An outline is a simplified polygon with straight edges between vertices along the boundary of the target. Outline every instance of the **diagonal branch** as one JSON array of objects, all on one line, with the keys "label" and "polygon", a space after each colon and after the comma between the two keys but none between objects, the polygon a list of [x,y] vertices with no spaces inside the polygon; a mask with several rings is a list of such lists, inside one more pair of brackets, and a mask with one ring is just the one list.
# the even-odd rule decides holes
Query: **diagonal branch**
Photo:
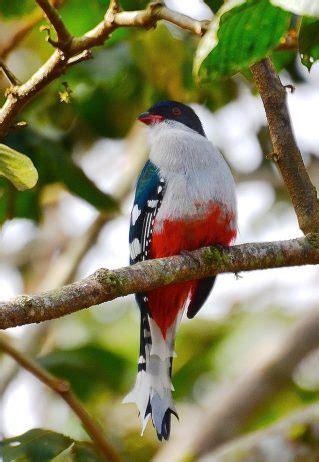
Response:
[{"label": "diagonal branch", "polygon": [[25,295],[7,302],[0,302],[0,328],[4,329],[10,327],[48,320],[55,318],[132,293],[143,292],[173,283],[203,278],[220,273],[247,271],[260,269],[312,264],[319,264],[319,235],[311,235],[304,238],[274,242],[255,243],[239,245],[228,248],[207,247],[191,252],[186,256],[176,256],[141,262],[135,265],[114,270],[100,269],[87,278],[61,288],[38,295],[31,296]]},{"label": "diagonal branch", "polygon": [[316,403],[296,412],[292,413],[276,424],[247,436],[244,436],[223,446],[218,451],[207,454],[207,459],[211,462],[249,462],[256,461],[260,462],[279,461],[299,462],[304,461],[318,461],[319,455],[319,435],[318,431],[319,417],[319,405]]},{"label": "diagonal branch", "polygon": [[298,219],[300,228],[305,234],[319,231],[319,204],[316,190],[312,184],[306,170],[299,150],[295,140],[286,102],[286,91],[270,60],[265,59],[251,66],[251,70],[257,87],[260,93],[265,109],[268,121],[271,139],[273,145],[274,151],[272,158],[277,164],[287,188]]},{"label": "diagonal branch", "polygon": [[66,402],[78,417],[89,435],[99,451],[105,458],[105,460],[112,462],[120,462],[121,459],[117,453],[107,441],[100,426],[95,422],[83,407],[71,390],[68,382],[57,378],[50,374],[37,363],[14,348],[4,335],[0,335],[0,350],[6,353],[14,359],[17,363],[36,377],[55,392],[60,395],[62,399]]},{"label": "diagonal branch", "polygon": [[[209,453],[225,443],[233,439],[244,430],[247,426],[266,405],[272,399],[291,383],[293,373],[300,361],[319,346],[319,314],[317,308],[294,323],[289,332],[267,357],[262,359],[250,369],[243,371],[240,377],[216,393],[216,390],[205,398],[205,412],[201,411],[198,416],[201,426],[194,426],[193,421],[184,423],[181,431],[182,439],[175,438],[156,455],[154,462],[162,462],[173,459],[173,453],[179,452],[180,460],[186,459],[191,455],[196,460],[205,454]],[[278,457],[272,460],[282,460]],[[187,445],[185,442],[186,435]]]},{"label": "diagonal branch", "polygon": [[16,77],[10,70],[6,64],[0,59],[0,67],[7,78],[11,85],[19,85],[20,82],[19,81]]},{"label": "diagonal branch", "polygon": [[150,3],[146,9],[135,11],[118,11],[116,6],[112,3],[103,20],[95,27],[81,37],[73,39],[71,52],[79,52],[86,48],[90,48],[94,46],[102,44],[110,35],[113,31],[120,27],[139,27],[147,29],[154,27],[159,20],[166,20],[177,26],[190,31],[195,34],[202,35],[206,32],[209,22],[204,20],[200,21],[189,17],[181,13],[176,12],[169,9],[160,1]]},{"label": "diagonal branch", "polygon": [[204,424],[201,433],[197,433],[193,440],[192,453],[198,456],[204,454],[240,433],[263,406],[291,382],[292,375],[296,367],[302,359],[319,345],[319,317],[318,312],[314,311],[295,323],[278,349],[269,357],[252,370],[243,375],[219,400],[219,404],[210,410],[203,420]]}]

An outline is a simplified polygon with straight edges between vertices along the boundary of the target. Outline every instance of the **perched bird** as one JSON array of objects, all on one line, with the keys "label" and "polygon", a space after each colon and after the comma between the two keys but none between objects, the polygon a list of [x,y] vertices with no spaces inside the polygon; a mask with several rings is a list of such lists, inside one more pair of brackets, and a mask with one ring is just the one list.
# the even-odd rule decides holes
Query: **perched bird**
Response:
[{"label": "perched bird", "polygon": [[[235,239],[237,228],[235,185],[231,172],[220,152],[207,140],[200,120],[193,109],[181,103],[173,101],[164,101],[156,104],[147,111],[139,115],[138,119],[149,127],[150,155],[138,179],[134,204],[131,214],[130,231],[129,235],[131,264],[145,260],[175,255],[209,245],[217,244],[227,246]],[[187,317],[193,318],[205,302],[214,284],[215,277],[173,284],[144,293],[135,294],[141,313],[140,352],[136,385],[123,402],[136,402],[142,421],[142,434],[150,414],[159,439],[168,439],[170,434],[171,414],[177,415],[171,393],[172,387],[171,378],[175,336],[184,310],[187,309]]]}]

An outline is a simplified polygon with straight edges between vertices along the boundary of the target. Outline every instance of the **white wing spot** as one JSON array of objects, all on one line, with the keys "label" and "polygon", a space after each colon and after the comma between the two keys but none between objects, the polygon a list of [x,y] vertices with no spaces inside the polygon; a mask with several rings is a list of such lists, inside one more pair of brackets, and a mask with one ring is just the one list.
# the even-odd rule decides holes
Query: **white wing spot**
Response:
[{"label": "white wing spot", "polygon": [[131,217],[131,224],[134,226],[137,220],[141,213],[141,211],[138,206],[139,205],[135,204],[132,210]]},{"label": "white wing spot", "polygon": [[130,255],[132,260],[134,260],[139,254],[140,256],[141,250],[141,246],[140,241],[136,238],[131,242],[130,247]]},{"label": "white wing spot", "polygon": [[158,200],[148,200],[147,205],[151,208],[155,208],[157,206],[158,202]]}]

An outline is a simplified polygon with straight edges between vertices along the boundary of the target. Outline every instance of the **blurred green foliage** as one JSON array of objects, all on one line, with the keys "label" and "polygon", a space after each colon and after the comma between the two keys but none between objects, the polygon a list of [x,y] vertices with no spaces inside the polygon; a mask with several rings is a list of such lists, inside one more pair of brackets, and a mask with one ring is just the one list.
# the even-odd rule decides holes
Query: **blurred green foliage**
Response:
[{"label": "blurred green foliage", "polygon": [[[270,54],[277,69],[284,70],[292,82],[303,80],[298,63],[298,50],[274,50],[291,25],[300,25],[298,17],[291,23],[291,13],[272,6],[267,0],[250,0],[221,16],[221,25],[218,35],[219,42],[206,59],[201,72],[207,78],[199,81],[192,74],[193,61],[200,39],[165,22],[151,30],[117,29],[103,46],[93,50],[93,59],[72,67],[34,99],[24,110],[20,117],[28,122],[28,128],[10,133],[4,141],[10,147],[29,156],[39,173],[39,181],[32,190],[18,192],[6,178],[0,178],[0,223],[15,218],[33,219],[41,230],[46,193],[53,184],[86,201],[100,212],[112,212],[119,209],[116,201],[96,185],[77,161],[76,154],[79,146],[89,148],[102,138],[118,139],[126,136],[139,113],[160,99],[172,99],[201,104],[211,111],[217,111],[241,96],[244,84],[255,93],[248,65]],[[121,439],[121,449],[129,461],[148,462],[159,447],[152,430],[147,429],[143,440],[138,437],[139,423],[136,409],[132,406],[123,406],[120,402],[135,381],[139,328],[137,316],[130,302],[124,302],[121,310],[108,306],[106,310],[110,317],[104,316],[103,308],[75,314],[55,322],[49,348],[38,359],[41,365],[57,376],[69,381],[74,391],[94,417],[100,420],[112,440]],[[202,318],[183,324],[177,338],[177,355],[173,370],[174,396],[182,416],[184,407],[201,403],[207,392],[221,389],[224,383],[244,374],[253,360],[267,350],[268,346],[290,326],[294,318],[276,306],[266,311],[248,312],[235,305],[228,315],[218,321]],[[64,422],[66,430],[74,439],[51,431],[36,429],[2,443],[6,460],[95,462],[99,460],[90,444],[76,442],[87,436],[69,409]],[[317,390],[305,390],[291,380],[291,384],[262,408],[254,420],[248,424],[246,430],[261,428],[305,403],[317,399]],[[70,31],[76,35],[83,34],[103,19],[108,0],[96,0],[84,4],[78,0],[65,0],[60,10],[62,17]],[[35,27],[12,58],[15,74],[29,77],[52,54],[52,48],[45,40],[45,35]],[[318,19],[306,17],[302,20],[300,32],[300,50],[304,55],[303,61],[310,69],[311,59],[318,60]],[[34,8],[34,0],[0,0],[0,13],[4,26],[14,30]],[[264,152],[270,152],[268,130],[258,128],[256,139]],[[121,0],[122,9],[132,10],[143,8],[148,4],[143,0]],[[216,13],[223,4],[222,0],[206,0],[207,5]],[[274,187],[278,199],[287,201],[287,192],[279,185]],[[52,421],[50,412],[57,402],[49,396],[45,417]],[[273,174],[271,164],[263,159],[259,171]],[[61,102],[61,93],[66,91],[68,102]],[[0,83],[3,90],[8,86],[4,78]],[[76,337],[77,327],[83,335]],[[105,177],[111,176],[106,168]]]},{"label": "blurred green foliage", "polygon": [[218,43],[208,55],[201,68],[201,76],[210,79],[231,75],[247,67],[257,61],[263,58],[278,44],[280,40],[288,30],[291,14],[270,4],[269,0],[249,0],[226,12],[221,16],[217,35]]},{"label": "blurred green foliage", "polygon": [[9,0],[11,1],[4,0],[0,0],[0,9],[1,15],[5,17],[6,18],[11,19],[12,17],[16,17],[21,16],[28,13],[34,9],[34,1],[32,0]]},{"label": "blurred green foliage", "polygon": [[68,381],[71,385],[73,391],[82,399],[86,399],[106,389],[110,389],[113,392],[120,393],[125,391],[125,379],[130,363],[125,357],[108,350],[98,345],[88,343],[80,348],[64,350],[57,350],[45,356],[40,358],[40,364],[55,375]]},{"label": "blurred green foliage", "polygon": [[102,458],[94,451],[93,446],[88,443],[81,443],[73,441],[72,439],[61,434],[47,430],[39,429],[34,429],[14,438],[10,438],[0,443],[4,460],[7,461],[44,462],[54,461],[57,462],[102,462]]},{"label": "blurred green foliage", "polygon": [[300,30],[299,39],[299,47],[301,56],[301,60],[304,65],[310,70],[315,61],[319,60],[319,19],[310,17],[303,17]]},{"label": "blurred green foliage", "polygon": [[13,132],[6,137],[6,143],[19,152],[28,152],[39,173],[39,179],[37,185],[30,190],[21,192],[14,190],[11,185],[4,179],[0,179],[0,191],[2,199],[0,202],[0,223],[9,218],[17,217],[38,220],[41,215],[41,196],[43,189],[48,185],[54,183],[62,183],[67,189],[90,203],[99,210],[110,212],[116,211],[118,207],[116,201],[110,196],[102,192],[87,176],[79,166],[75,164],[71,156],[71,146],[67,139],[61,136],[59,140],[53,140],[48,137],[35,132],[30,128],[17,132]]}]

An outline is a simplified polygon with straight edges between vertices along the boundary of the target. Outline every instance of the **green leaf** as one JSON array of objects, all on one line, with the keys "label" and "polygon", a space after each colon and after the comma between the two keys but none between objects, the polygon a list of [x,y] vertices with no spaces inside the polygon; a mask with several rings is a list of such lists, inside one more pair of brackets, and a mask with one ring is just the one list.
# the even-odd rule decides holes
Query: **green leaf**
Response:
[{"label": "green leaf", "polygon": [[124,378],[130,363],[123,357],[97,345],[89,344],[79,348],[67,350],[58,350],[40,358],[41,365],[55,375],[69,381],[73,390],[80,398],[84,400],[100,391],[108,389],[117,392],[124,391],[125,387]]},{"label": "green leaf", "polygon": [[201,65],[203,70],[202,74],[212,78],[225,77],[236,73],[265,57],[278,43],[287,30],[291,19],[291,14],[271,5],[268,0],[231,0],[223,6],[213,20],[207,33],[203,38],[196,53],[194,64],[194,70],[197,74]]},{"label": "green leaf", "polygon": [[315,16],[319,16],[319,2],[316,0],[270,0],[273,4],[286,10],[294,13],[298,15]]},{"label": "green leaf", "polygon": [[3,144],[0,144],[0,175],[6,177],[17,189],[21,191],[32,188],[36,185],[38,178],[38,173],[32,162],[30,158],[23,154]]},{"label": "green leaf", "polygon": [[299,35],[299,49],[302,63],[310,70],[315,61],[319,59],[319,19],[308,17],[303,17]]},{"label": "green leaf", "polygon": [[21,16],[28,13],[33,10],[35,6],[35,2],[32,0],[0,0],[0,14],[5,18],[10,18],[16,16]]},{"label": "green leaf", "polygon": [[47,462],[51,461],[58,462],[102,462],[100,456],[96,453],[92,444],[84,442],[78,442],[66,436],[49,430],[39,429],[33,429],[19,436],[6,439],[0,442],[0,452],[3,456],[3,460],[7,462],[19,461],[24,462]]},{"label": "green leaf", "polygon": [[65,436],[48,430],[40,429],[33,429],[23,434],[12,438],[6,439],[0,442],[0,446],[5,461],[11,461],[36,462],[49,462],[56,456],[70,446],[74,441],[70,438]]},{"label": "green leaf", "polygon": [[52,462],[103,462],[103,460],[95,451],[92,444],[83,442],[79,443],[77,442],[71,446],[52,460]]}]

